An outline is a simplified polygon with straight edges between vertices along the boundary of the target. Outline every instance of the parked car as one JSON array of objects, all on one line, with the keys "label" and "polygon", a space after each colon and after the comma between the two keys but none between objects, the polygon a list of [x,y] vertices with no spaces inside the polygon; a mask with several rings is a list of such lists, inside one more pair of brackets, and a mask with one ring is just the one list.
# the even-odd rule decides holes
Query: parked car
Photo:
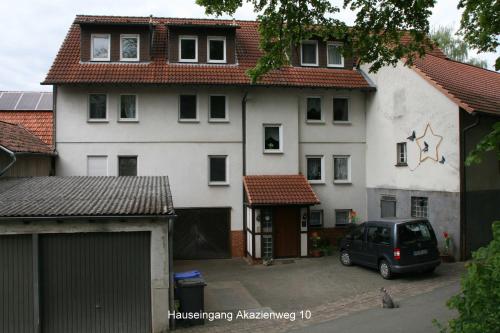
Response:
[{"label": "parked car", "polygon": [[424,219],[383,219],[376,221],[369,221],[358,225],[340,241],[340,260],[343,265],[348,266],[355,264],[378,269],[383,279],[391,279],[395,273],[418,272],[432,272],[441,263],[435,233],[429,221]]}]

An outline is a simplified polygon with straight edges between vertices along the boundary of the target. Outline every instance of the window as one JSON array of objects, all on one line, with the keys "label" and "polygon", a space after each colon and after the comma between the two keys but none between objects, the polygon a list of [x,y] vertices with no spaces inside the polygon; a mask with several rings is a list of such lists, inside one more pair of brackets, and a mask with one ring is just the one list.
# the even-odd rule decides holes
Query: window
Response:
[{"label": "window", "polygon": [[322,121],[322,101],[321,97],[307,97],[306,100],[307,117],[307,121],[311,122],[315,122]]},{"label": "window", "polygon": [[179,120],[182,121],[197,121],[198,119],[197,108],[197,96],[195,95],[180,95],[179,100]]},{"label": "window", "polygon": [[318,66],[318,42],[314,40],[309,40],[311,41],[303,41],[301,44],[301,65],[306,66]]},{"label": "window", "polygon": [[339,43],[332,42],[327,44],[327,53],[328,67],[344,67],[344,60],[343,56],[341,52],[341,48],[342,44],[340,43]]},{"label": "window", "polygon": [[272,209],[262,209],[261,212],[261,218],[262,232],[265,233],[272,233],[273,219]]},{"label": "window", "polygon": [[347,98],[334,98],[333,100],[333,104],[334,122],[348,122],[349,120],[348,111],[349,102]]},{"label": "window", "polygon": [[355,228],[351,234],[352,238],[352,240],[363,240],[365,232],[366,226],[365,228],[365,224],[361,224]]},{"label": "window", "polygon": [[340,210],[335,210],[335,222],[336,226],[346,226],[349,222],[350,224],[350,217],[351,209],[338,209]]},{"label": "window", "polygon": [[198,62],[198,38],[195,36],[179,36],[179,62]]},{"label": "window", "polygon": [[323,210],[312,210],[310,211],[309,226],[312,227],[319,227],[323,226]]},{"label": "window", "polygon": [[110,61],[110,34],[91,34],[91,61]]},{"label": "window", "polygon": [[106,156],[87,156],[87,176],[108,176],[108,161],[107,163],[108,157]]},{"label": "window", "polygon": [[324,172],[324,161],[323,156],[306,156],[307,166],[307,179],[312,183],[320,183],[324,182],[324,175],[323,170]]},{"label": "window", "polygon": [[391,232],[390,228],[386,227],[376,226],[370,226],[369,228],[368,226],[367,238],[367,242],[382,245],[390,245],[391,243]]},{"label": "window", "polygon": [[264,153],[278,153],[282,152],[282,129],[281,125],[264,125]]},{"label": "window", "polygon": [[122,121],[136,121],[138,120],[137,109],[138,102],[137,101],[137,95],[120,95],[120,115],[119,120]]},{"label": "window", "polygon": [[272,235],[262,235],[262,247],[261,249],[262,253],[262,257],[267,260],[273,257],[273,242]]},{"label": "window", "polygon": [[381,197],[380,205],[381,203],[381,218],[389,218],[396,217],[396,196],[385,195]]},{"label": "window", "polygon": [[411,197],[411,216],[417,218],[427,218],[428,216],[428,198],[426,197]]},{"label": "window", "polygon": [[400,142],[402,143],[397,143],[397,166],[407,166],[407,149],[406,142]]},{"label": "window", "polygon": [[226,38],[221,36],[219,37],[212,37],[208,36],[207,39],[208,58],[208,62],[213,63],[226,63]]},{"label": "window", "polygon": [[224,185],[228,184],[227,165],[227,156],[209,156],[209,185]]},{"label": "window", "polygon": [[125,61],[139,61],[139,47],[140,39],[139,35],[120,35],[120,60]]},{"label": "window", "polygon": [[107,94],[89,94],[89,106],[88,121],[107,121]]},{"label": "window", "polygon": [[121,176],[137,176],[137,156],[119,156],[118,159],[118,168],[119,166],[118,175]]},{"label": "window", "polygon": [[427,242],[435,240],[435,236],[429,223],[424,221],[420,222],[414,222],[401,224],[397,225],[398,242],[399,242],[398,246],[413,246],[420,242]]},{"label": "window", "polygon": [[350,176],[350,156],[335,156],[333,157],[334,167],[334,182],[337,183],[348,183],[351,181]]},{"label": "window", "polygon": [[219,121],[219,122],[228,120],[227,115],[227,97],[222,95],[213,95],[209,96],[209,120],[215,122]]}]

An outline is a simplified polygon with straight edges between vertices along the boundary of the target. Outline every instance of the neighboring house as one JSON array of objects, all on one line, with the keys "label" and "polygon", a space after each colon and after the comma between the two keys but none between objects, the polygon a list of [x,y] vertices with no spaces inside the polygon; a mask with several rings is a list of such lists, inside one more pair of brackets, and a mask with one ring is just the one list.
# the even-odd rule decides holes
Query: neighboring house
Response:
[{"label": "neighboring house", "polygon": [[377,92],[367,99],[367,172],[368,218],[373,219],[381,217],[428,217],[434,226],[443,247],[443,231],[451,234],[453,246],[452,250],[456,258],[468,258],[473,250],[485,245],[492,239],[491,223],[500,218],[500,166],[497,158],[493,152],[488,153],[481,164],[469,167],[464,167],[464,160],[479,140],[492,130],[492,125],[500,120],[500,74],[495,72],[450,60],[436,51],[417,61],[411,69],[400,64],[395,68],[389,67],[383,68],[376,74],[369,74],[377,87]]},{"label": "neighboring house", "polygon": [[[54,174],[55,160],[56,155],[53,146],[53,129],[52,92],[9,92],[5,91],[0,93],[0,126],[4,129],[0,131],[0,137],[2,141],[7,149],[12,148],[16,154],[16,163],[6,172],[5,176],[46,176]],[[5,150],[0,150],[0,173],[7,165],[11,163],[12,159]],[[14,124],[17,126],[8,126],[8,124]]]},{"label": "neighboring house", "polygon": [[[312,207],[307,229],[315,228],[334,238],[343,233],[351,210],[355,210],[362,220],[366,217],[365,151],[365,95],[374,89],[359,70],[353,69],[353,61],[341,56],[337,42],[308,41],[292,53],[293,66],[268,73],[260,84],[252,85],[245,71],[254,66],[261,53],[258,48],[258,23],[246,21],[190,19],[77,16],[43,84],[54,84],[56,124],[55,143],[59,156],[56,166],[56,175],[169,175],[179,217],[174,234],[174,257],[179,258],[222,258],[249,254],[259,259],[256,251],[249,247],[245,231],[255,222],[245,213],[243,175],[306,175],[321,204]],[[277,233],[292,231],[297,240],[302,232],[295,224],[302,220],[299,210],[295,210],[296,217],[286,225],[275,225]],[[286,256],[301,256],[300,246],[288,243],[289,248],[283,250]]]},{"label": "neighboring house", "polygon": [[2,270],[2,280],[0,292],[2,296],[0,328],[1,332],[69,332],[81,330],[88,332],[103,331],[104,326],[106,332],[166,332],[169,327],[168,311],[174,305],[169,300],[170,272],[169,252],[171,220],[175,217],[167,177],[32,177],[28,178],[0,178],[0,266]]}]

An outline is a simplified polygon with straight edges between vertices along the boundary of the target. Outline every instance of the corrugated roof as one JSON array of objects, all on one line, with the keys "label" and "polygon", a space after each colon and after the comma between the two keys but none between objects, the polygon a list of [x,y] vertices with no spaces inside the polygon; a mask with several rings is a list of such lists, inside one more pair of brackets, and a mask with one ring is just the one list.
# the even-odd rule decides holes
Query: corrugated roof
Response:
[{"label": "corrugated roof", "polygon": [[17,110],[36,111],[52,111],[53,105],[52,92],[26,92],[4,91],[0,91],[0,111],[13,111]]},{"label": "corrugated roof", "polygon": [[55,154],[51,145],[45,143],[39,138],[20,125],[0,121],[0,145],[15,153],[32,153],[52,155]]},{"label": "corrugated roof", "polygon": [[257,175],[255,176],[244,176],[243,179],[249,205],[313,205],[321,203],[306,178],[302,175]]},{"label": "corrugated roof", "polygon": [[29,218],[33,217],[55,217],[62,218],[66,217],[91,216],[158,216],[175,214],[167,176],[145,176],[143,177],[43,177],[21,178],[0,178],[0,218],[13,217]]}]

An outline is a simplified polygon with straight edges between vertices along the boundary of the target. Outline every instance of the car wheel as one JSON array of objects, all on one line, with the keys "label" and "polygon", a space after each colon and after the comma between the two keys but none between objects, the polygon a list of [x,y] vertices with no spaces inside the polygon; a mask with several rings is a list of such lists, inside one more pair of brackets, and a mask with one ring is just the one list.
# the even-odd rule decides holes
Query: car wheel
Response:
[{"label": "car wheel", "polygon": [[393,272],[392,274],[391,268],[389,264],[386,260],[381,260],[379,264],[379,271],[381,276],[385,279],[391,279],[393,276]]},{"label": "car wheel", "polygon": [[343,250],[340,254],[340,262],[345,266],[352,266],[352,262],[351,257],[348,251],[347,250]]}]

